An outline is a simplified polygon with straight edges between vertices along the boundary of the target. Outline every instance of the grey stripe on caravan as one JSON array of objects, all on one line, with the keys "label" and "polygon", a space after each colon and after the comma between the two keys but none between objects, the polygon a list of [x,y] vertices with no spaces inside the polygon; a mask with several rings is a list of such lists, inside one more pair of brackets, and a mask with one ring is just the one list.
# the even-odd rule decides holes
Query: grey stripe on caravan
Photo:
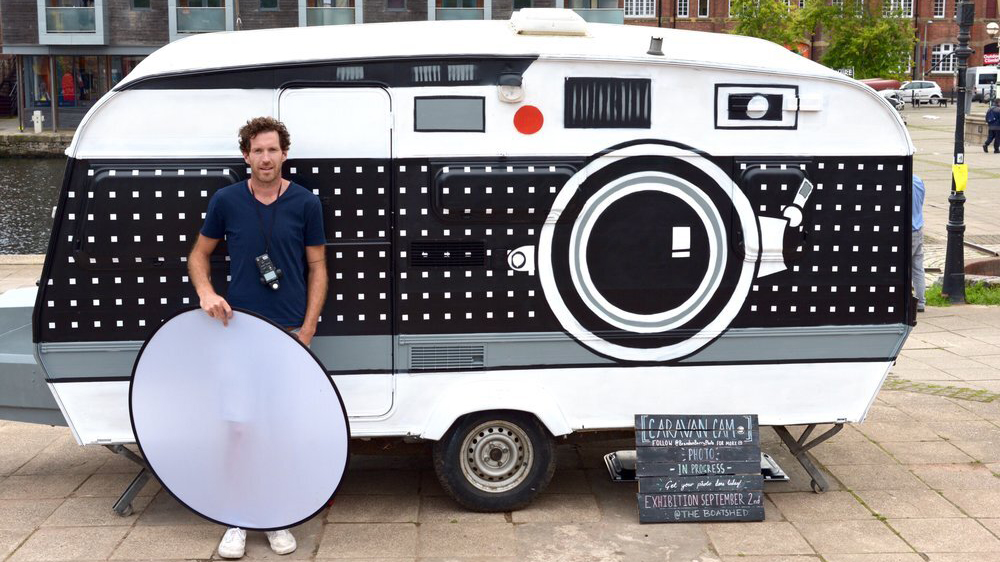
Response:
[{"label": "grey stripe on caravan", "polygon": [[[92,377],[119,377],[128,378],[131,374],[134,363],[143,341],[114,341],[110,342],[87,342],[43,343],[40,347],[40,356],[49,379]],[[391,367],[391,336],[327,336],[314,338],[311,347],[312,352],[331,370],[380,370],[389,371]]]},{"label": "grey stripe on caravan", "polygon": [[732,361],[737,358],[743,361],[758,361],[779,360],[786,361],[818,359],[890,358],[897,355],[911,328],[903,324],[878,326],[837,326],[798,328],[750,328],[729,330],[721,337],[695,354],[681,361],[683,363]]},{"label": "grey stripe on caravan", "polygon": [[[732,329],[694,355],[684,359],[682,363],[807,360],[814,359],[888,358],[896,356],[910,328],[902,324],[880,326],[854,326]],[[424,335],[404,335],[394,338],[400,359],[409,357],[408,346],[423,345],[486,344],[485,368],[531,365],[612,364],[616,361],[596,355],[567,335],[559,332],[525,332]],[[142,341],[118,341],[111,342],[43,343],[40,352],[49,379],[96,376],[128,378]],[[313,339],[312,350],[331,370],[387,370],[391,369],[390,336],[324,336]]]},{"label": "grey stripe on caravan", "polygon": [[[681,363],[786,361],[820,359],[887,358],[896,356],[910,328],[902,324],[879,326],[870,325],[731,329],[697,353],[681,361]],[[406,346],[443,346],[459,344],[486,344],[485,367],[506,367],[526,365],[612,364],[616,361],[599,356],[580,345],[568,335],[560,332],[492,333],[417,335],[397,336],[397,352],[401,358],[408,357]]]}]

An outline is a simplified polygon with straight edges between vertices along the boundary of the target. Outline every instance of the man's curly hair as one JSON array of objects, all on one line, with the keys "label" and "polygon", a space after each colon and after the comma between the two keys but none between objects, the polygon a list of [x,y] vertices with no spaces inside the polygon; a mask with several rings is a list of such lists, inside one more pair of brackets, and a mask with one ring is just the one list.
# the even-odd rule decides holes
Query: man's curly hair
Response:
[{"label": "man's curly hair", "polygon": [[247,122],[239,131],[239,146],[242,153],[249,154],[251,139],[261,133],[269,132],[273,131],[278,133],[280,147],[283,152],[287,152],[290,147],[290,136],[288,131],[283,123],[272,117],[257,117],[247,121]]}]

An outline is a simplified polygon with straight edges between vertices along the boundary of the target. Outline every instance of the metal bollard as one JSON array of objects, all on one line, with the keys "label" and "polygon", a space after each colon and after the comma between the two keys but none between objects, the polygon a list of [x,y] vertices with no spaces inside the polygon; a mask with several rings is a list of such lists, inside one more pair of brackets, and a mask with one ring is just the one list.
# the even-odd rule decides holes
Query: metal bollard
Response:
[{"label": "metal bollard", "polygon": [[31,120],[34,124],[34,133],[42,133],[42,124],[45,119],[40,110],[35,110],[32,115]]}]

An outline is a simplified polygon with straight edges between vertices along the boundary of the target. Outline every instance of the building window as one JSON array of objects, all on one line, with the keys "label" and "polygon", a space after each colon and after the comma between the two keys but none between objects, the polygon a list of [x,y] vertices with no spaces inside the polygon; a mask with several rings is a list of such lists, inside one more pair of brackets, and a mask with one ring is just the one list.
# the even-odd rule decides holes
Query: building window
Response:
[{"label": "building window", "polygon": [[94,0],[81,0],[77,2],[70,0],[47,0],[45,9],[46,23],[46,33],[93,33],[96,29],[96,13]]},{"label": "building window", "polygon": [[129,74],[146,56],[111,56],[110,63],[111,87],[117,85],[119,81]]},{"label": "building window", "polygon": [[709,0],[698,0],[698,18],[705,18],[709,17]]},{"label": "building window", "polygon": [[946,4],[946,0],[934,0],[933,7],[933,17],[938,18],[942,18],[945,16]]},{"label": "building window", "polygon": [[956,58],[954,52],[954,44],[941,44],[933,47],[931,61],[931,73],[954,73],[956,66]]},{"label": "building window", "polygon": [[306,26],[327,25],[351,24],[355,23],[355,13],[354,0],[306,0]]},{"label": "building window", "polygon": [[913,0],[889,0],[883,4],[884,15],[889,16],[894,15],[898,15],[899,17],[912,18],[913,12]]},{"label": "building window", "polygon": [[260,0],[260,9],[263,11],[273,11],[278,10],[278,0]]},{"label": "building window", "polygon": [[513,7],[515,11],[525,8],[533,8],[533,0],[514,0]]},{"label": "building window", "polygon": [[625,0],[624,5],[624,16],[627,18],[650,18],[655,17],[655,4],[654,0]]},{"label": "building window", "polygon": [[150,4],[151,0],[131,0],[131,9],[136,10],[147,10],[152,8]]},{"label": "building window", "polygon": [[677,0],[677,17],[689,17],[689,0]]},{"label": "building window", "polygon": [[[468,10],[482,10],[484,6],[483,0],[436,0],[436,8],[439,9]],[[442,17],[443,14],[438,14],[438,19],[450,19],[446,17]],[[479,18],[481,18],[483,14],[479,13]]]}]

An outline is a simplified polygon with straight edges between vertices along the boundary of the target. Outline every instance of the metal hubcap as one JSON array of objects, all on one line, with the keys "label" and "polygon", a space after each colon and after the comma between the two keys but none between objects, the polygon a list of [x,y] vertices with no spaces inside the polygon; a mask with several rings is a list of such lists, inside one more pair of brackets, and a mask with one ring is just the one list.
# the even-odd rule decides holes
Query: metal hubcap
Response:
[{"label": "metal hubcap", "polygon": [[464,477],[475,487],[485,492],[498,493],[510,490],[522,483],[528,476],[533,458],[533,452],[530,441],[522,428],[507,421],[496,420],[481,424],[468,433],[463,441],[461,466]]}]

